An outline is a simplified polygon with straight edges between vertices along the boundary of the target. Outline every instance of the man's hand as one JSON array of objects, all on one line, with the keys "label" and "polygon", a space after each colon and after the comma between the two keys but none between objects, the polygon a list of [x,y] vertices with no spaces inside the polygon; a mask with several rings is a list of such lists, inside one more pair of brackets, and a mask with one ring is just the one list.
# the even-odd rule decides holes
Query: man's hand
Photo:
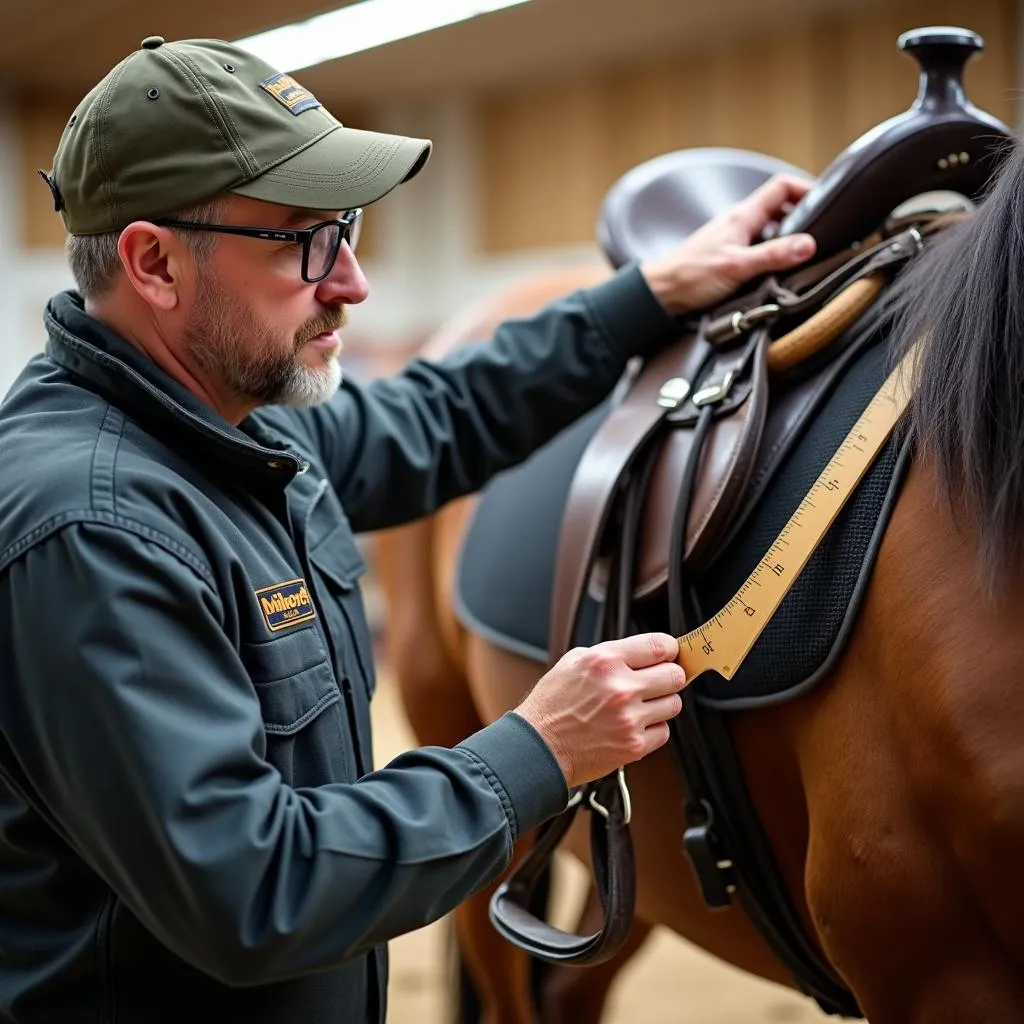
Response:
[{"label": "man's hand", "polygon": [[682,705],[678,692],[686,683],[684,670],[674,661],[678,656],[678,643],[672,636],[660,633],[649,633],[601,643],[591,647],[571,650],[559,660],[515,710],[535,728],[553,752],[571,788],[602,777],[621,766],[636,761],[667,742],[669,735],[667,720],[679,715]]},{"label": "man's hand", "polygon": [[776,175],[745,199],[709,221],[668,253],[645,263],[640,267],[652,290],[667,311],[676,315],[713,306],[729,297],[740,285],[759,275],[789,269],[803,263],[813,255],[816,246],[813,237],[807,234],[796,234],[751,245],[770,223],[779,221],[807,192],[813,183],[785,175]]}]

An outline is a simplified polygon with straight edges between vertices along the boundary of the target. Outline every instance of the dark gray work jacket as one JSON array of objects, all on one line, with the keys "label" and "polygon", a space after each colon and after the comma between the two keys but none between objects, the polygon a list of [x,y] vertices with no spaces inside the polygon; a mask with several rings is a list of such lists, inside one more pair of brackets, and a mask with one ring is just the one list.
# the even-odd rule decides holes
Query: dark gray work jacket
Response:
[{"label": "dark gray work jacket", "polygon": [[370,637],[357,582],[365,567],[352,534],[421,517],[520,460],[607,394],[631,356],[657,347],[673,329],[637,269],[631,268],[435,365],[416,360],[395,378],[362,386],[347,380],[329,403],[314,409],[266,408],[233,428],[85,310],[76,293],[60,293],[47,307],[48,346],[25,369],[0,408],[0,1021],[21,1024],[128,1022],[311,1024],[381,1022],[385,1016],[385,940],[436,919],[505,868],[516,836],[562,809],[568,796],[558,765],[533,729],[512,713],[452,749],[418,749],[372,771],[369,703],[374,687]]}]

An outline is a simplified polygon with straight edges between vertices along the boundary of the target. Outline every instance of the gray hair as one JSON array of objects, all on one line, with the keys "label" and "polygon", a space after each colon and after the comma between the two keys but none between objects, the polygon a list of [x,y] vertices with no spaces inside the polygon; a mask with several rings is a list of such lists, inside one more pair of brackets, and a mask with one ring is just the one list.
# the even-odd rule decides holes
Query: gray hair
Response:
[{"label": "gray hair", "polygon": [[[69,235],[66,242],[66,253],[71,272],[78,290],[84,299],[95,299],[110,291],[114,285],[121,267],[118,246],[121,231],[94,235]],[[226,202],[226,196],[219,196],[200,204],[167,215],[168,219],[201,222],[218,222]],[[212,255],[217,239],[216,233],[176,228],[175,230],[186,243],[197,263],[203,263]]]}]

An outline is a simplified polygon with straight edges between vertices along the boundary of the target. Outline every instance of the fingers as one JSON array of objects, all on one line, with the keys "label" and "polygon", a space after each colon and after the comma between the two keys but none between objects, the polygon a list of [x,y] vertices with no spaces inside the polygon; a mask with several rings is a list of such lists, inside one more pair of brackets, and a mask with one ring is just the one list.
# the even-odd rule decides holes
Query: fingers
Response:
[{"label": "fingers", "polygon": [[678,693],[686,684],[686,674],[681,666],[673,662],[650,666],[634,671],[632,678],[638,695],[643,700],[648,701]]},{"label": "fingers", "polygon": [[790,208],[807,194],[814,182],[790,175],[779,174],[772,177],[738,205],[753,238],[759,235],[766,225],[773,220],[779,220]]},{"label": "fingers", "polygon": [[679,655],[678,641],[671,635],[663,633],[645,633],[603,643],[596,646],[621,658],[627,666],[637,669],[675,660]]},{"label": "fingers", "polygon": [[738,274],[743,281],[760,275],[787,270],[802,264],[812,256],[816,249],[816,240],[810,234],[797,234],[761,243],[742,249],[735,254]]},{"label": "fingers", "polygon": [[682,699],[676,692],[665,696],[657,697],[644,702],[641,707],[641,722],[646,728],[676,717],[682,710]]},{"label": "fingers", "polygon": [[644,734],[644,756],[648,755],[666,744],[670,737],[670,730],[668,724],[661,722],[647,727]]}]

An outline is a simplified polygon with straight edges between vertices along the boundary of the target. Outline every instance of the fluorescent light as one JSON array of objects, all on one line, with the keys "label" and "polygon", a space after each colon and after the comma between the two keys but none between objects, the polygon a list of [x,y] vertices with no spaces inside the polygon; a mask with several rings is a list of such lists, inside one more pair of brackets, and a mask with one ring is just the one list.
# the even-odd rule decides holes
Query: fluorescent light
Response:
[{"label": "fluorescent light", "polygon": [[237,45],[254,53],[281,71],[292,71],[357,52],[529,1],[525,0],[364,0],[331,12],[236,41]]}]

